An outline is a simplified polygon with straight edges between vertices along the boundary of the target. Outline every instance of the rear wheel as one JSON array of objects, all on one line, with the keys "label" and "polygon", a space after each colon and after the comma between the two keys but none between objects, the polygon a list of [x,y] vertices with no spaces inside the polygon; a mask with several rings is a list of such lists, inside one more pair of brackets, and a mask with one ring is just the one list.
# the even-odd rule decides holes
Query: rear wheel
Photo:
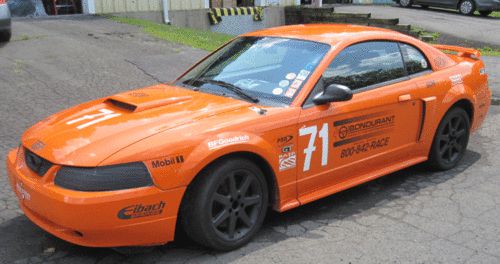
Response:
[{"label": "rear wheel", "polygon": [[456,166],[464,156],[467,146],[469,140],[470,124],[469,116],[463,108],[455,107],[448,112],[442,120],[436,132],[429,156],[429,165],[435,169],[440,170],[447,170]]},{"label": "rear wheel", "polygon": [[411,0],[400,0],[399,3],[400,6],[403,7],[411,7],[413,3],[413,1]]},{"label": "rear wheel", "polygon": [[493,12],[491,11],[479,11],[480,15],[484,17],[488,16]]},{"label": "rear wheel", "polygon": [[206,169],[199,175],[188,189],[186,198],[181,209],[181,220],[182,226],[189,238],[203,245],[213,249],[226,251],[240,247],[249,242],[261,227],[267,211],[268,199],[268,190],[266,181],[262,172],[253,162],[240,158],[226,159],[216,163]]},{"label": "rear wheel", "polygon": [[464,15],[471,15],[474,13],[475,9],[475,4],[473,0],[462,0],[459,5],[459,12]]},{"label": "rear wheel", "polygon": [[10,41],[11,37],[11,30],[7,30],[5,31],[0,31],[0,42],[6,42]]}]

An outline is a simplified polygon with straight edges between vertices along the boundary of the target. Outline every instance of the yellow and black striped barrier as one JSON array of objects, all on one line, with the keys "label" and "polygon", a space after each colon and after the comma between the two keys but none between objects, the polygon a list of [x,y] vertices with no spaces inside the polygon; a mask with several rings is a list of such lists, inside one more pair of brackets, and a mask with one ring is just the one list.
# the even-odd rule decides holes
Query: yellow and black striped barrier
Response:
[{"label": "yellow and black striped barrier", "polygon": [[233,8],[210,8],[208,14],[210,22],[213,25],[220,23],[222,20],[222,16],[227,16],[248,15],[252,15],[254,21],[262,21],[263,17],[263,8],[261,7],[237,7]]}]

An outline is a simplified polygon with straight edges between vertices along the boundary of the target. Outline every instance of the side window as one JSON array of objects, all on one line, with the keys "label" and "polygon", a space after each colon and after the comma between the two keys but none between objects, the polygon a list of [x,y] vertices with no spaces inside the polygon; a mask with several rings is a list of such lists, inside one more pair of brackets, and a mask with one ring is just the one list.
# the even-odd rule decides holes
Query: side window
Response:
[{"label": "side window", "polygon": [[348,47],[338,54],[323,74],[326,83],[329,84],[333,83],[345,85],[353,90],[388,81],[406,76],[402,57],[397,43],[388,41],[372,41],[353,45]]},{"label": "side window", "polygon": [[417,73],[428,70],[430,70],[430,67],[428,62],[426,58],[419,50],[414,47],[410,45],[401,43],[400,45],[404,60],[407,71],[409,75]]}]

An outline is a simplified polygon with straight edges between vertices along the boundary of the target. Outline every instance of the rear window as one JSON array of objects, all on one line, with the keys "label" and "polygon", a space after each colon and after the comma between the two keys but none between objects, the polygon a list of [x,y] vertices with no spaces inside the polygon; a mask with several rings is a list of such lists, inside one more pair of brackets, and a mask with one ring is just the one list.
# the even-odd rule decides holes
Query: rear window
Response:
[{"label": "rear window", "polygon": [[404,60],[407,71],[409,75],[419,73],[425,71],[430,70],[430,66],[427,59],[426,58],[418,49],[410,45],[401,43],[400,45]]},{"label": "rear window", "polygon": [[403,60],[397,43],[386,41],[374,41],[372,42],[365,42],[353,45],[348,47],[338,54],[331,64],[325,71],[323,75],[325,79],[326,83],[330,84],[334,83],[344,85],[353,90],[400,78],[406,76]]}]

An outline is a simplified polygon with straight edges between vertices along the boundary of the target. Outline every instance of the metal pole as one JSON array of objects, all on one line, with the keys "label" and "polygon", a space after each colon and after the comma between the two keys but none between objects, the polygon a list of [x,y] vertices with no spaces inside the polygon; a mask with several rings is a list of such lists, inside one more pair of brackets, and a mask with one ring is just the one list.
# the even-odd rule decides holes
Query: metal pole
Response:
[{"label": "metal pole", "polygon": [[169,13],[169,0],[162,0],[163,7],[163,11],[164,23],[166,24],[170,24]]}]

